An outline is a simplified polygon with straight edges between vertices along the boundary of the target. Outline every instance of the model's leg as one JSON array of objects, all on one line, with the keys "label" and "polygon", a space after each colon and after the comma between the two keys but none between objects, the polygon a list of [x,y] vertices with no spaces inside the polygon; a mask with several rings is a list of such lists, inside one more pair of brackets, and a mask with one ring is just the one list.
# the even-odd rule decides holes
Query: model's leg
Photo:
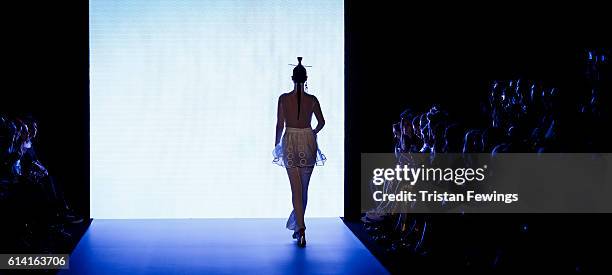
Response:
[{"label": "model's leg", "polygon": [[305,212],[307,204],[308,192],[309,183],[313,170],[314,166],[309,166],[311,167],[305,167],[299,168],[300,172],[300,176],[302,188],[302,199],[304,211]]},{"label": "model's leg", "polygon": [[302,215],[297,217],[297,220],[302,223],[297,223],[303,225],[302,227],[298,226],[297,236],[297,243],[299,247],[305,247],[306,243],[305,232],[304,213],[306,208],[307,202],[308,192],[308,188],[311,175],[312,175],[313,167],[302,167],[298,168],[301,182],[300,184],[301,190],[302,199],[301,200],[303,204],[302,211]]},{"label": "model's leg", "polygon": [[305,228],[304,221],[304,209],[302,189],[302,185],[299,168],[287,168],[287,172],[289,177],[291,188],[292,194],[292,198],[293,210],[287,222],[287,228],[296,231],[298,231]]}]

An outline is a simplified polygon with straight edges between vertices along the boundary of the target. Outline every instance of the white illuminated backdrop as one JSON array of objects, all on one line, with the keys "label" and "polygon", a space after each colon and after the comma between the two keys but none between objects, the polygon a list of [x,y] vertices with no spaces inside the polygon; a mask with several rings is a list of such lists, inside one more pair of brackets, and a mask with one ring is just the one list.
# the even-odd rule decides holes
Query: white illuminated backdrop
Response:
[{"label": "white illuminated backdrop", "polygon": [[307,217],[341,216],[343,212],[344,62],[343,0],[299,1],[211,1],[91,0],[90,5],[90,43],[91,213],[93,218],[190,218],[287,217],[291,209],[291,195],[286,170],[272,163],[277,101],[279,95],[292,89],[291,72],[297,56],[303,56],[309,74],[308,91],[319,98],[327,124],[318,137],[320,147],[329,159],[324,166],[315,168],[310,187]]}]

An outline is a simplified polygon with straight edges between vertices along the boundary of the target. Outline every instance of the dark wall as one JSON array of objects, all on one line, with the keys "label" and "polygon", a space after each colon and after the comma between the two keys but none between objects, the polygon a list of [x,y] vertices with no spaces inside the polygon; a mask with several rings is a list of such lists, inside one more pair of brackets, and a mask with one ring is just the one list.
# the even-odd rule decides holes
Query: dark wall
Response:
[{"label": "dark wall", "polygon": [[375,6],[362,1],[350,1],[347,5],[347,24],[351,26],[349,57],[350,66],[347,70],[350,79],[351,93],[359,93],[361,97],[360,104],[361,137],[369,137],[360,146],[362,152],[388,152],[392,150],[391,124],[399,119],[399,115],[406,106],[423,112],[433,103],[437,103],[452,112],[459,113],[464,117],[477,116],[478,100],[486,100],[486,89],[491,79],[535,79],[544,81],[547,85],[561,87],[575,84],[580,73],[580,58],[585,47],[601,44],[595,28],[603,29],[604,23],[597,24],[590,22],[604,19],[598,17],[582,19],[579,7],[536,7],[512,5],[495,7],[485,6],[463,6],[451,7],[441,4],[422,6],[400,4]]},{"label": "dark wall", "polygon": [[65,190],[65,195],[78,214],[89,217],[89,78],[88,51],[88,1],[43,1],[39,3],[25,2],[3,7],[3,47],[4,56],[3,61],[4,87],[0,93],[0,112],[12,116],[31,115],[39,121],[39,135],[34,144],[39,158],[59,185]]}]

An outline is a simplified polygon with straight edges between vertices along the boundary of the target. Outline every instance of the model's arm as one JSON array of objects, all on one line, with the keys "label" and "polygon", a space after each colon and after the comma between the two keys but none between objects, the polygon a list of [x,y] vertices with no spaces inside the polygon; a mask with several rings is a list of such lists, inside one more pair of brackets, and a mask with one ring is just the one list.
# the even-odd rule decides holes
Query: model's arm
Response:
[{"label": "model's arm", "polygon": [[317,120],[317,125],[315,129],[313,130],[316,135],[325,125],[325,120],[319,103],[317,98],[316,97],[314,98],[315,104],[313,112]]},{"label": "model's arm", "polygon": [[276,132],[275,139],[275,148],[280,142],[281,136],[283,131],[285,120],[284,114],[282,106],[282,96],[280,96],[278,101],[277,114]]}]

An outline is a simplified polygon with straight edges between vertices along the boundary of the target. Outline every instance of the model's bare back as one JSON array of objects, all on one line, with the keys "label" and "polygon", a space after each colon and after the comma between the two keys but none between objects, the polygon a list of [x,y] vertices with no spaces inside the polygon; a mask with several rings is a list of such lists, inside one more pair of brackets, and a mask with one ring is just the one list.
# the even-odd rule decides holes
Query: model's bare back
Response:
[{"label": "model's bare back", "polygon": [[322,117],[321,110],[318,101],[315,96],[303,92],[301,95],[299,113],[299,120],[298,117],[298,96],[296,91],[291,91],[293,92],[286,93],[280,96],[279,101],[281,105],[282,112],[282,116],[285,121],[286,127],[297,128],[310,128],[313,112],[318,120]]}]

